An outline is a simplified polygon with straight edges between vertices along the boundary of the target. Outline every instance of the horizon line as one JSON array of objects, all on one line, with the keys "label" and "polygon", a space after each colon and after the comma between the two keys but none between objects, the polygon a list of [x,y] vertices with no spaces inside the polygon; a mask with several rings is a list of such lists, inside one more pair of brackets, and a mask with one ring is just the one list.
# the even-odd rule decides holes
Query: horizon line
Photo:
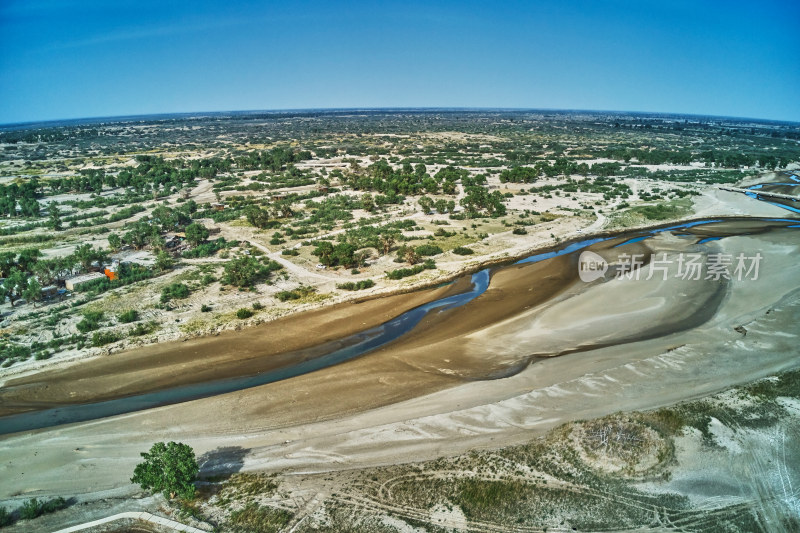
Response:
[{"label": "horizon line", "polygon": [[794,125],[800,126],[800,121],[726,115],[654,111],[612,110],[604,109],[515,107],[415,106],[406,106],[402,107],[340,107],[252,109],[179,112],[166,112],[97,116],[62,118],[28,121],[0,123],[0,129],[47,127],[45,125],[69,122],[83,122],[87,124],[106,122],[125,122],[150,118],[154,119],[181,116],[185,118],[201,118],[205,115],[244,115],[262,113],[276,114],[285,113],[302,113],[369,112],[381,111],[390,112],[426,112],[435,111],[452,112],[456,111],[469,112],[550,112],[660,116],[736,120]]}]

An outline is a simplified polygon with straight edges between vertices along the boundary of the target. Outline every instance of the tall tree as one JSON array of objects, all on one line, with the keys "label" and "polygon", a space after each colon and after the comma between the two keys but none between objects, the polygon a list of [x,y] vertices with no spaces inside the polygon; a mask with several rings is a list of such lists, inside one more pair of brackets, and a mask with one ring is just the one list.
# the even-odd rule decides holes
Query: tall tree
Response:
[{"label": "tall tree", "polygon": [[187,241],[194,246],[196,246],[201,243],[205,241],[209,236],[209,232],[207,228],[202,224],[198,223],[192,223],[186,227],[185,233]]},{"label": "tall tree", "polygon": [[167,443],[157,442],[151,448],[149,452],[140,453],[144,461],[136,466],[130,482],[139,484],[142,489],[163,493],[166,497],[173,499],[178,496],[184,499],[191,499],[195,492],[194,482],[199,472],[199,468],[193,449],[188,445],[182,443],[172,442]]},{"label": "tall tree", "polygon": [[49,217],[48,222],[48,226],[51,230],[56,231],[61,231],[63,228],[61,219],[60,215],[60,211],[57,203],[53,201],[49,203],[48,208],[48,213]]}]

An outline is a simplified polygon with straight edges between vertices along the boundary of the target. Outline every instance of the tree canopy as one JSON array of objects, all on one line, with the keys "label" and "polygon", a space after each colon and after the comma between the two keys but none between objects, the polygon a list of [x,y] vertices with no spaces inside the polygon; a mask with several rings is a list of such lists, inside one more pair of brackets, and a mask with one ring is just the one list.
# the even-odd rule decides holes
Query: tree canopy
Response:
[{"label": "tree canopy", "polygon": [[172,499],[178,496],[185,499],[193,498],[195,489],[193,484],[199,471],[194,451],[189,445],[175,442],[157,442],[151,447],[150,451],[141,453],[144,461],[136,466],[130,482],[139,484],[145,490],[151,490],[155,492],[161,492],[167,497]]}]

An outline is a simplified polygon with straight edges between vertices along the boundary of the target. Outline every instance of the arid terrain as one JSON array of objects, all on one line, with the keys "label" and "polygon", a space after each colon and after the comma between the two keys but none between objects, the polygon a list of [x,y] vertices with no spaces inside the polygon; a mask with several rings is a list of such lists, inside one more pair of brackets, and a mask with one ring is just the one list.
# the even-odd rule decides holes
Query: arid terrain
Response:
[{"label": "arid terrain", "polygon": [[[708,167],[698,161],[628,164],[606,156],[625,133],[571,138],[545,129],[526,139],[543,147],[538,161],[575,163],[565,175],[543,173],[515,183],[512,171],[536,166],[503,161],[480,167],[476,160],[502,160],[522,137],[499,126],[491,134],[472,131],[413,132],[396,138],[374,133],[357,139],[385,151],[370,155],[330,154],[330,140],[294,135],[314,155],[257,179],[263,172],[230,170],[159,197],[129,220],[54,232],[40,226],[9,234],[3,245],[16,254],[35,243],[44,260],[70,257],[86,241],[123,262],[150,266],[170,254],[169,265],[143,280],[73,292],[66,300],[4,304],[5,357],[0,386],[0,426],[64,408],[89,412],[80,422],[63,425],[44,422],[33,429],[0,435],[0,503],[11,510],[32,496],[73,498],[68,508],[32,521],[18,521],[9,531],[49,531],[125,510],[148,510],[205,528],[276,531],[531,531],[602,530],[791,531],[798,526],[797,415],[798,321],[800,317],[800,232],[792,203],[720,190],[717,182],[798,195],[793,184],[795,163],[784,161],[779,171],[761,166]],[[143,494],[128,481],[141,453],[158,440],[190,443],[202,463],[198,499],[177,505]],[[456,154],[422,165],[429,178],[444,170],[437,190],[375,208],[364,197],[367,180],[403,167],[398,156],[415,146]],[[180,249],[153,243],[115,247],[107,235],[134,232],[136,223],[154,224],[192,199],[198,206],[189,219],[215,231],[196,244],[186,243],[190,230],[164,232]],[[281,374],[394,329],[400,332],[375,348],[322,367],[219,393],[202,387],[241,378]],[[41,181],[94,168],[116,176],[137,161],[129,155],[94,155],[79,163],[51,156],[39,165]],[[92,404],[150,394],[170,394],[184,387],[198,387],[197,396],[103,418],[91,417]],[[683,261],[688,256],[733,260],[726,276],[686,278]],[[591,284],[579,280],[579,254],[587,249],[608,262],[608,272]],[[248,285],[237,285],[229,264],[249,257],[270,270]],[[221,148],[160,150],[163,160],[219,157]],[[65,193],[42,200],[65,202],[122,194],[104,185],[98,193]],[[737,277],[735,260],[759,254],[759,272]],[[321,242],[350,246],[360,259],[325,255]],[[276,146],[234,140],[223,149],[245,154]],[[7,183],[21,179],[21,160],[7,159],[0,166]],[[247,186],[292,178],[304,184],[265,191]],[[191,254],[216,239],[225,239],[208,257]],[[616,164],[609,178],[592,174],[592,165]],[[426,206],[427,197],[455,201],[455,208]],[[242,190],[213,187],[231,175]],[[33,347],[30,358],[18,357],[15,346]],[[644,259],[634,272],[623,257]],[[344,287],[367,280],[371,286],[356,291]],[[265,226],[255,210],[272,211]],[[97,327],[79,338],[92,316]],[[130,309],[138,313],[132,322],[120,317]],[[312,190],[315,200],[291,199]],[[357,199],[358,206],[334,199],[345,196]]]}]

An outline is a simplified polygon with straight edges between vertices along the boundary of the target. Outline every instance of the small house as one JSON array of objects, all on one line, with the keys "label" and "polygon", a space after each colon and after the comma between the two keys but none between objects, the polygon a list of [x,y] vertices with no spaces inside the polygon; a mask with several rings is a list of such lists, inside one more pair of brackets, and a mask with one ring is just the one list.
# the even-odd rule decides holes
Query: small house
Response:
[{"label": "small house", "polygon": [[41,294],[44,299],[50,299],[58,295],[58,287],[55,285],[51,285],[42,288]]}]

